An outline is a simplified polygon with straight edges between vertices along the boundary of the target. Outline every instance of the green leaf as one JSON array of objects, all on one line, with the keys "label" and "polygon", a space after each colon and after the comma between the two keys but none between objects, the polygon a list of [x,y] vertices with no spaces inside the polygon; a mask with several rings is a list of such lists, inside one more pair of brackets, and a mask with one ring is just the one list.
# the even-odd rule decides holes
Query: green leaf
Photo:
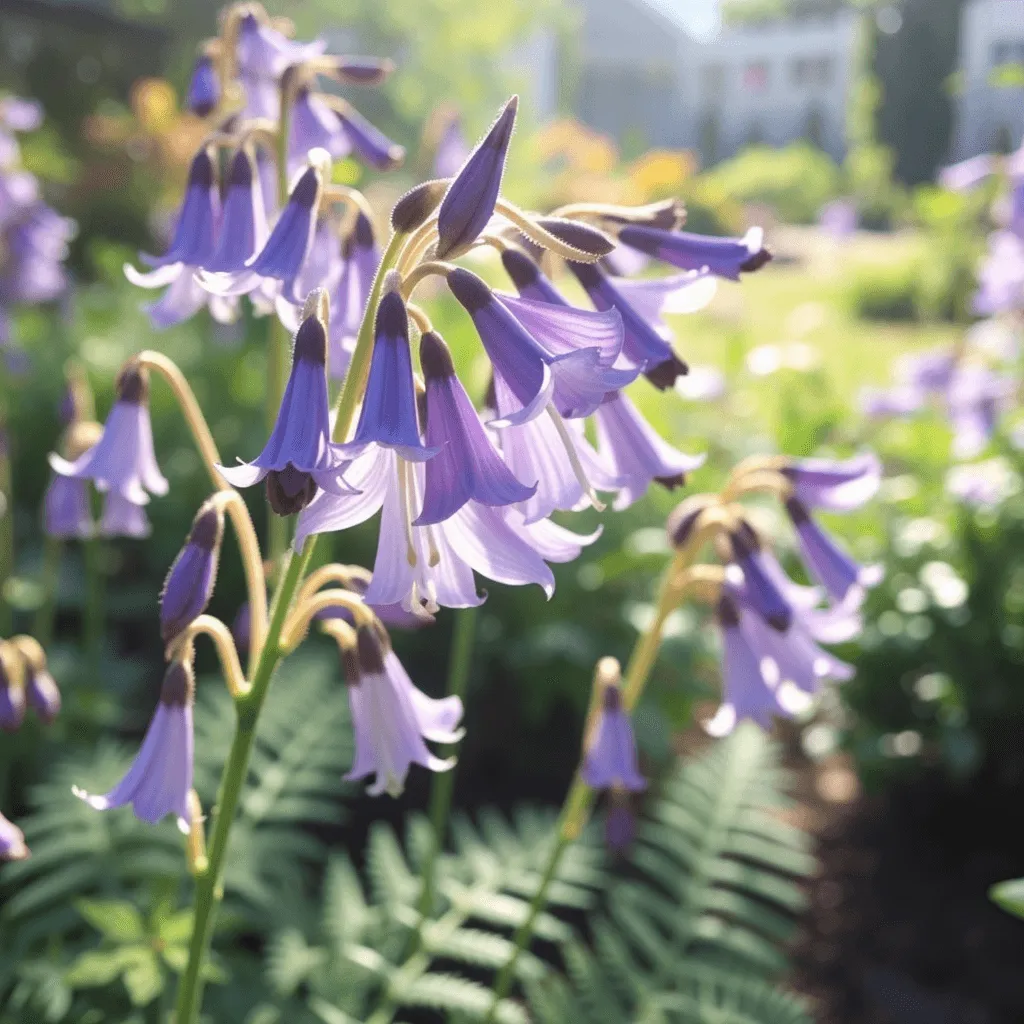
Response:
[{"label": "green leaf", "polygon": [[108,985],[121,974],[125,964],[125,948],[121,949],[89,951],[82,954],[76,959],[66,974],[64,980],[67,985],[73,988],[86,988]]},{"label": "green leaf", "polygon": [[75,907],[83,917],[107,938],[121,944],[137,942],[146,938],[146,930],[141,916],[135,906],[129,902],[120,900],[104,901],[88,899],[80,899],[75,902]]},{"label": "green leaf", "polygon": [[134,963],[124,971],[123,980],[133,1005],[138,1007],[147,1006],[163,992],[165,980],[158,957],[152,950],[139,950],[139,955],[134,958]]},{"label": "green leaf", "polygon": [[194,912],[189,908],[177,912],[159,923],[157,931],[160,939],[170,945],[177,945],[189,942],[192,933]]},{"label": "green leaf", "polygon": [[1024,877],[995,884],[989,890],[989,897],[1004,910],[1017,917],[1024,919]]}]

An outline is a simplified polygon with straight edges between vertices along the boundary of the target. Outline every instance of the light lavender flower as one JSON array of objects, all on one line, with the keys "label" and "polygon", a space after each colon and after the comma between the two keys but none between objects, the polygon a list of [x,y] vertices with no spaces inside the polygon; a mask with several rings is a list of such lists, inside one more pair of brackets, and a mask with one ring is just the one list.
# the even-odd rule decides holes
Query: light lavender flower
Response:
[{"label": "light lavender flower", "polygon": [[88,481],[84,478],[66,477],[54,472],[44,495],[44,529],[47,535],[58,540],[87,539],[95,532],[90,505]]},{"label": "light lavender flower", "polygon": [[100,441],[72,463],[54,454],[50,454],[50,464],[57,473],[65,476],[92,480],[100,492],[112,491],[135,505],[148,504],[150,494],[161,496],[168,492],[168,483],[160,472],[155,456],[148,405],[149,387],[148,371],[132,362],[119,375],[116,386],[117,398],[109,414]]},{"label": "light lavender flower", "polygon": [[828,509],[834,511],[848,511],[860,507],[876,495],[881,482],[882,464],[875,453],[865,452],[846,460],[808,459],[794,460],[779,470],[792,485],[794,497],[807,507]]},{"label": "light lavender flower", "polygon": [[609,475],[618,481],[619,492],[614,504],[616,510],[625,509],[641,498],[654,480],[670,490],[683,484],[686,474],[699,468],[705,460],[704,455],[690,456],[675,449],[657,435],[626,395],[621,392],[607,398],[597,409],[595,417],[599,452]]},{"label": "light lavender flower", "polygon": [[108,491],[105,495],[99,529],[99,535],[108,538],[126,537],[136,539],[146,538],[150,535],[151,527],[144,508],[114,491]]},{"label": "light lavender flower", "polygon": [[74,794],[98,811],[132,804],[136,818],[155,825],[169,814],[175,815],[179,829],[187,835],[191,824],[190,794],[193,778],[194,736],[193,730],[194,680],[190,665],[176,660],[168,667],[162,684],[159,703],[148,728],[139,753],[125,777],[107,795],[92,795],[74,786]]},{"label": "light lavender flower", "polygon": [[426,741],[450,744],[458,741],[464,733],[458,727],[463,715],[462,701],[456,695],[435,701],[416,689],[384,636],[363,625],[357,632],[357,649],[345,658],[346,674],[356,747],[354,763],[345,778],[353,781],[374,774],[376,779],[366,792],[376,797],[386,792],[394,798],[403,792],[410,765],[417,764],[432,771],[445,771],[454,766],[455,760],[438,758],[429,751]]},{"label": "light lavender flower", "polygon": [[610,683],[603,690],[601,708],[588,743],[579,777],[594,790],[619,789],[636,792],[644,790],[648,784],[639,771],[635,740],[629,716],[622,707],[620,687]]},{"label": "light lavender flower", "polygon": [[39,666],[26,665],[27,675],[25,690],[28,705],[32,708],[44,724],[49,725],[55,720],[61,709],[62,701],[60,691],[53,677],[45,665]]},{"label": "light lavender flower", "polygon": [[0,640],[0,730],[11,733],[18,731],[24,720],[26,701],[24,682],[20,664],[16,663],[18,656],[11,646]]}]

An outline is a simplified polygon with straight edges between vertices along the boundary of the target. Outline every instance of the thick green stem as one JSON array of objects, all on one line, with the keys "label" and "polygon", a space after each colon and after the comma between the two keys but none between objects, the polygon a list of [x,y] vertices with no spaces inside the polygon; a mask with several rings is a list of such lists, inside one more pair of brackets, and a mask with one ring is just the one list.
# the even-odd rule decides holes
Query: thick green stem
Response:
[{"label": "thick green stem", "polygon": [[[454,788],[455,767],[448,771],[434,774],[429,805],[429,814],[433,830],[433,841],[423,873],[423,887],[419,908],[420,914],[425,918],[430,912],[434,900],[437,860],[443,848]],[[469,680],[478,614],[478,608],[466,608],[456,612],[450,656],[446,695],[463,697]],[[440,751],[442,757],[449,757],[455,755],[456,745],[451,745]]]},{"label": "thick green stem", "polygon": [[106,617],[105,611],[106,595],[103,539],[95,537],[84,543],[83,550],[85,565],[85,605],[83,611],[83,639],[90,676],[94,683],[100,680]]},{"label": "thick green stem", "polygon": [[53,636],[55,608],[59,584],[62,547],[62,543],[59,539],[47,536],[44,543],[41,585],[43,589],[43,600],[36,613],[33,634],[41,646],[45,649],[50,645]]},{"label": "thick green stem", "polygon": [[217,912],[223,897],[223,879],[231,829],[246,779],[259,716],[274,672],[281,658],[280,637],[292,599],[308,564],[314,545],[311,540],[302,556],[293,555],[282,577],[273,601],[267,640],[260,655],[249,692],[237,700],[237,727],[223,773],[208,848],[208,868],[196,880],[195,915],[187,966],[179,984],[174,1024],[194,1024],[200,1008],[204,981],[202,974],[210,947]]},{"label": "thick green stem", "polygon": [[[508,994],[520,956],[531,940],[536,919],[546,906],[548,890],[555,877],[564,852],[583,830],[597,794],[577,775],[565,798],[558,822],[558,837],[552,849],[526,918],[515,934],[513,952],[500,971],[494,984],[492,1001],[483,1024],[492,1024],[501,1001]],[[661,643],[664,623],[678,600],[677,579],[686,562],[686,554],[677,554],[669,565],[660,584],[657,608],[653,620],[635,644],[622,685],[623,705],[630,712],[639,700],[656,660]]]}]

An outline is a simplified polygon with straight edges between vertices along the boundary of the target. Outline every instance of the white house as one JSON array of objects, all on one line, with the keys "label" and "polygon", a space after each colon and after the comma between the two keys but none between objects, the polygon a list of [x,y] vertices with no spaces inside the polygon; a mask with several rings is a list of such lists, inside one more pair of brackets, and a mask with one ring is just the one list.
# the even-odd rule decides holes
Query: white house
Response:
[{"label": "white house", "polygon": [[848,10],[827,18],[790,20],[726,29],[710,42],[694,43],[679,71],[681,145],[700,151],[705,165],[730,156],[748,144],[759,142],[780,146],[805,137],[839,160],[844,155],[846,116],[860,16]]},{"label": "white house", "polygon": [[1024,90],[1019,86],[1002,86],[993,81],[995,70],[1009,64],[1024,65],[1024,0],[972,0],[965,7],[961,21],[959,66],[961,81],[957,97],[953,149],[953,158],[962,159],[990,151],[1015,149],[1024,137]]}]

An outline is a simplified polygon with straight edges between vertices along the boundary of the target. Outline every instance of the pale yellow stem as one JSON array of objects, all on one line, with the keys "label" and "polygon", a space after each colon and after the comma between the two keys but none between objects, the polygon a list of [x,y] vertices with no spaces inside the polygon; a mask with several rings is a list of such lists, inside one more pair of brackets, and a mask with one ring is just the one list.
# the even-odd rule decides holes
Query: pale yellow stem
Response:
[{"label": "pale yellow stem", "polygon": [[431,276],[444,276],[454,269],[454,265],[440,261],[427,261],[417,265],[409,274],[402,279],[401,293],[404,299],[408,300],[416,288],[422,281]]},{"label": "pale yellow stem", "polygon": [[356,629],[348,623],[340,619],[330,619],[319,624],[322,633],[335,639],[341,649],[351,651],[356,650],[358,642],[358,637]]},{"label": "pale yellow stem", "polygon": [[168,647],[166,653],[167,660],[191,660],[191,652],[198,636],[205,635],[212,640],[216,650],[227,687],[233,698],[237,699],[246,696],[250,689],[250,684],[246,681],[238,658],[236,645],[229,629],[222,621],[211,615],[201,615],[190,624]]},{"label": "pale yellow stem", "polygon": [[407,273],[413,268],[437,237],[437,214],[435,213],[410,235],[406,241],[396,265],[396,269],[403,274]]},{"label": "pale yellow stem", "polygon": [[352,589],[351,584],[355,581],[365,584],[369,584],[371,577],[370,571],[361,566],[332,563],[320,567],[313,571],[303,582],[297,594],[295,604],[300,605],[311,598],[318,591],[327,584],[336,583],[347,589]]},{"label": "pale yellow stem", "polygon": [[376,615],[358,596],[347,590],[339,589],[332,589],[318,592],[301,605],[297,605],[291,612],[282,631],[280,647],[283,653],[289,653],[299,645],[307,634],[312,621],[317,614],[325,609],[342,607],[350,611],[358,625],[375,625]]},{"label": "pale yellow stem", "polygon": [[791,482],[782,474],[773,470],[766,469],[747,473],[728,484],[722,494],[723,501],[730,502],[747,494],[760,493],[768,493],[782,500],[792,496],[793,490]]},{"label": "pale yellow stem", "polygon": [[30,669],[34,672],[43,671],[47,666],[47,661],[44,649],[34,637],[27,635],[17,635],[10,638],[8,643],[21,657]]},{"label": "pale yellow stem", "polygon": [[408,303],[406,308],[410,319],[421,333],[433,332],[433,326],[431,320],[424,310],[412,303]]},{"label": "pale yellow stem", "polygon": [[495,206],[495,212],[500,214],[513,223],[524,235],[543,248],[567,260],[582,263],[596,263],[601,257],[566,243],[534,221],[531,217],[506,200],[499,198]]},{"label": "pale yellow stem", "polygon": [[189,806],[191,822],[186,851],[188,865],[190,872],[194,877],[205,873],[208,867],[203,811],[199,797],[194,789],[189,792]]},{"label": "pale yellow stem", "polygon": [[604,511],[607,507],[597,496],[582,465],[573,439],[570,435],[561,416],[552,404],[548,404],[547,410],[562,443],[577,481],[593,507],[598,511]]}]

